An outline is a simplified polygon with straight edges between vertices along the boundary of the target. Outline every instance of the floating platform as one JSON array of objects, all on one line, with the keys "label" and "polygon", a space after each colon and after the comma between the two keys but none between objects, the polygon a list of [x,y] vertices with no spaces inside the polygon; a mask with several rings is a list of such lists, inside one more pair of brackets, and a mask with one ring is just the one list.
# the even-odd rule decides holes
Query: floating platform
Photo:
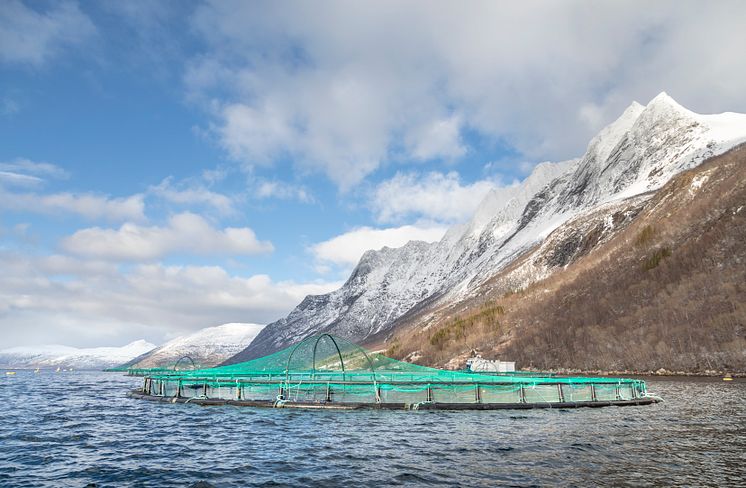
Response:
[{"label": "floating platform", "polygon": [[327,334],[307,338],[296,345],[265,357],[233,365],[188,371],[138,370],[130,373],[144,376],[142,388],[129,393],[132,398],[171,403],[188,403],[205,406],[216,405],[287,408],[358,409],[363,408],[421,410],[443,409],[450,410],[533,409],[647,405],[661,400],[647,392],[645,382],[638,379],[511,375],[495,375],[449,371],[415,365],[370,352],[346,340]]}]

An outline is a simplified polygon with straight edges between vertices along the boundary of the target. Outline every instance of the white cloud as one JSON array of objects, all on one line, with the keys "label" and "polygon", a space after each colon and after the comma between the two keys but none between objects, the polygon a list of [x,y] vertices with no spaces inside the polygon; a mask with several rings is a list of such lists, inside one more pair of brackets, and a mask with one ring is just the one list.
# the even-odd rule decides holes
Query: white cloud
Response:
[{"label": "white cloud", "polygon": [[474,212],[486,194],[498,186],[493,180],[482,180],[469,184],[462,184],[456,172],[444,173],[432,172],[425,175],[414,173],[398,173],[392,178],[381,183],[375,189],[370,203],[379,222],[395,222],[413,218],[453,223],[467,220]]},{"label": "white cloud", "polygon": [[[149,187],[149,193],[150,193],[168,202],[186,206],[197,205],[204,205],[213,208],[219,213],[225,215],[231,214],[235,212],[233,198],[223,194],[212,191],[201,184],[195,184],[192,182],[182,182],[179,184],[174,184],[173,179],[170,177],[165,179],[158,185]],[[207,173],[208,178],[214,175],[211,173]]]},{"label": "white cloud", "polygon": [[308,190],[303,186],[296,185],[280,181],[272,181],[267,180],[258,182],[253,193],[255,197],[260,199],[269,198],[276,198],[286,200],[297,200],[304,203],[311,203],[315,200]]},{"label": "white cloud", "polygon": [[213,169],[207,169],[203,170],[201,176],[203,180],[209,184],[214,184],[224,180],[228,175],[229,171],[223,167],[218,167]]},{"label": "white cloud", "polygon": [[6,192],[0,187],[0,206],[5,211],[9,210],[56,215],[66,213],[76,214],[91,220],[103,219],[113,221],[133,220],[138,221],[145,220],[143,196],[138,194],[127,197],[116,198],[88,193],[79,194],[66,192],[47,194]]},{"label": "white cloud", "polygon": [[9,187],[40,187],[49,179],[68,179],[69,173],[58,166],[44,162],[36,162],[22,158],[7,162],[0,162],[0,210],[5,211],[15,211],[56,215],[68,213],[75,214],[91,220],[105,219],[111,221],[123,221],[127,220],[144,221],[144,197],[140,194],[117,198],[91,193],[73,193],[69,192],[49,193],[23,192],[10,190]]},{"label": "white cloud", "polygon": [[26,187],[32,187],[41,185],[44,181],[40,178],[35,176],[12,172],[6,171],[0,171],[0,185]]},{"label": "white cloud", "polygon": [[413,157],[420,160],[428,160],[437,158],[452,159],[458,159],[466,154],[466,149],[460,135],[461,122],[460,117],[453,116],[446,119],[432,121],[421,127],[416,128],[408,134],[407,139]]},{"label": "white cloud", "polygon": [[56,165],[44,162],[36,162],[23,158],[18,158],[14,160],[6,162],[0,162],[0,171],[4,171],[30,175],[34,175],[38,177],[49,177],[59,179],[65,179],[69,177],[69,173],[63,169]]},{"label": "white cloud", "polygon": [[88,17],[80,11],[77,3],[69,1],[54,2],[44,12],[28,7],[18,0],[5,0],[0,11],[0,61],[14,63],[25,63],[37,66],[41,66],[65,48],[72,48],[82,45],[95,36],[96,28]]},{"label": "white cloud", "polygon": [[366,250],[378,250],[384,247],[398,248],[413,240],[432,242],[439,241],[448,229],[440,226],[420,227],[409,225],[399,227],[379,229],[368,227],[361,227],[316,244],[311,247],[311,252],[322,266],[326,263],[347,267],[356,265]]},{"label": "white cloud", "polygon": [[[115,198],[91,194],[56,193],[38,197],[37,203],[41,208],[51,212],[59,210],[78,214],[90,219],[124,220],[129,219],[138,220],[144,220],[144,204],[142,195],[135,195],[127,197]],[[31,205],[27,205],[26,209],[30,211]]]},{"label": "white cloud", "polygon": [[194,20],[195,31],[203,35],[209,47],[192,60],[185,80],[194,99],[209,100],[217,136],[230,155],[247,166],[268,165],[288,154],[301,165],[323,172],[343,189],[353,186],[387,162],[462,157],[469,149],[465,128],[488,144],[497,142],[515,148],[522,160],[562,160],[577,156],[600,126],[612,120],[634,99],[646,101],[664,89],[687,107],[704,112],[729,110],[746,111],[742,89],[746,84],[746,63],[742,63],[739,47],[746,44],[746,29],[741,28],[746,9],[742,2],[719,2],[702,9],[697,3],[685,1],[603,3],[593,2],[479,2],[459,3],[431,1],[350,3],[341,2],[277,4],[221,1],[210,1],[198,8]]},{"label": "white cloud", "polygon": [[274,248],[270,242],[258,240],[254,232],[249,228],[233,228],[217,229],[213,227],[203,218],[195,214],[186,212],[172,216],[166,226],[142,226],[132,223],[125,223],[118,229],[107,229],[96,227],[80,230],[63,240],[61,244],[63,249],[73,254],[107,260],[124,261],[148,261],[158,259],[172,253],[183,253],[201,255],[247,255],[271,252]]},{"label": "white cloud", "polygon": [[39,257],[0,251],[0,259],[4,264],[0,279],[0,330],[4,331],[4,344],[9,346],[30,343],[61,343],[75,345],[123,344],[143,337],[158,343],[165,338],[190,332],[207,326],[240,321],[267,323],[286,314],[307,295],[326,293],[340,286],[338,282],[275,282],[265,275],[235,276],[216,266],[166,266],[159,264],[141,265],[123,270],[105,262],[60,256]]},{"label": "white cloud", "polygon": [[284,118],[285,114],[268,104],[260,108],[254,108],[241,104],[234,104],[223,107],[221,115],[225,122],[219,130],[223,145],[232,157],[239,160],[243,160],[252,165],[269,163],[268,157],[281,151],[283,147],[288,146],[294,136],[292,129]]},{"label": "white cloud", "polygon": [[316,169],[323,172],[344,190],[358,183],[368,174],[377,168],[386,151],[380,118],[373,119],[371,114],[382,110],[375,99],[369,96],[367,84],[358,79],[332,80],[312,80],[312,86],[286,88],[291,91],[296,89],[305,91],[305,98],[296,101],[299,105],[295,107],[289,107],[284,93],[269,94],[261,106],[253,107],[243,103],[229,104],[220,111],[218,133],[223,146],[233,158],[242,162],[246,168],[271,165],[275,158],[290,154],[300,166]]}]

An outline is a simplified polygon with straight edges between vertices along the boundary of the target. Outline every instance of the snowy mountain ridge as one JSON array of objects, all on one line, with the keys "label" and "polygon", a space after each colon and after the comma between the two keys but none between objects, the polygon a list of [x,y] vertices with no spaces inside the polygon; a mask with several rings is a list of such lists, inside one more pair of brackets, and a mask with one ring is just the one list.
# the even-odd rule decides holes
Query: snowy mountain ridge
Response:
[{"label": "snowy mountain ridge", "polygon": [[[663,92],[644,106],[635,102],[615,121],[593,138],[582,158],[561,163],[542,163],[519,185],[494,190],[485,197],[470,222],[452,227],[438,243],[411,242],[400,248],[366,252],[348,280],[341,288],[325,295],[309,296],[286,317],[267,326],[245,350],[229,361],[236,362],[270,353],[314,333],[329,332],[360,342],[376,334],[384,334],[407,312],[428,303],[457,300],[472,294],[487,280],[565,223],[631,197],[644,198],[682,171],[695,167],[709,157],[722,153],[746,140],[746,114],[698,115],[684,108]],[[545,276],[546,270],[538,270],[534,276],[526,276],[527,283]]]},{"label": "snowy mountain ridge", "polygon": [[154,349],[155,345],[143,340],[138,340],[121,347],[78,348],[59,345],[26,346],[16,347],[0,350],[0,366],[11,368],[54,368],[58,367],[80,369],[105,369],[123,363]]},{"label": "snowy mountain ridge", "polygon": [[264,325],[245,323],[229,323],[223,325],[205,328],[194,333],[178,337],[128,362],[128,366],[138,368],[166,367],[171,366],[184,356],[188,356],[197,364],[203,366],[213,366],[236,354],[247,346],[262,329]]}]

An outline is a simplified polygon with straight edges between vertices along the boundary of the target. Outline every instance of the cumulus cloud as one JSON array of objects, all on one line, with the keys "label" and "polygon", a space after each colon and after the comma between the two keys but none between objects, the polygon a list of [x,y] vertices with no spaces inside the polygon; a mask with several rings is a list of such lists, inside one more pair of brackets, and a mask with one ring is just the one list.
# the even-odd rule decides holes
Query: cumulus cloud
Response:
[{"label": "cumulus cloud", "polygon": [[208,100],[216,136],[229,154],[246,166],[268,165],[288,154],[300,164],[325,173],[342,188],[351,187],[389,161],[457,160],[469,151],[466,129],[484,141],[505,143],[515,149],[522,160],[563,160],[580,154],[592,135],[634,100],[648,100],[664,89],[686,106],[702,112],[731,110],[746,111],[742,88],[746,83],[746,69],[737,46],[746,45],[746,31],[741,25],[746,9],[742,2],[719,2],[704,9],[696,2],[683,1],[603,3],[595,2],[479,2],[460,3],[431,1],[351,3],[343,2],[278,4],[220,1],[202,4],[193,19],[195,31],[203,36],[209,46],[190,62],[185,80],[194,99]]},{"label": "cumulus cloud", "polygon": [[134,195],[127,197],[115,198],[89,193],[72,193],[66,192],[46,194],[28,193],[16,193],[5,191],[0,187],[0,206],[5,211],[11,210],[55,215],[67,213],[76,214],[91,220],[103,219],[113,221],[120,221],[131,220],[140,221],[145,220],[143,195]]},{"label": "cumulus cloud", "polygon": [[369,227],[360,227],[322,242],[316,244],[311,247],[311,252],[320,264],[328,263],[345,267],[355,266],[365,252],[372,249],[376,250],[386,247],[398,248],[404,245],[408,242],[414,240],[429,242],[439,241],[448,229],[440,226],[421,227],[409,225],[399,227],[378,229]]},{"label": "cumulus cloud", "polygon": [[379,222],[395,222],[413,218],[452,223],[467,220],[474,212],[486,194],[498,186],[496,182],[489,180],[481,180],[468,184],[462,184],[456,172],[443,173],[433,172],[424,175],[413,173],[399,173],[390,179],[382,182],[374,189],[371,201],[371,206]]},{"label": "cumulus cloud", "polygon": [[20,63],[41,66],[62,50],[79,46],[96,36],[96,28],[89,18],[80,10],[76,2],[62,1],[49,4],[48,9],[32,8],[17,0],[5,0],[0,11],[0,61],[8,63]]},{"label": "cumulus cloud", "polygon": [[76,255],[116,261],[152,261],[173,253],[183,253],[201,255],[246,255],[266,253],[273,251],[273,245],[267,241],[259,241],[251,228],[234,228],[216,229],[202,217],[192,213],[186,212],[172,216],[165,227],[143,226],[132,223],[125,223],[118,229],[108,229],[97,227],[83,229],[62,240],[62,249]]},{"label": "cumulus cloud", "polygon": [[190,332],[208,326],[231,322],[267,323],[286,314],[307,295],[326,293],[340,286],[337,282],[310,282],[274,281],[265,275],[236,276],[217,266],[167,266],[160,264],[139,265],[123,270],[106,262],[62,256],[41,257],[0,251],[0,260],[6,264],[0,274],[0,328],[5,332],[4,343],[8,346],[44,342],[70,343],[70,338],[74,336],[77,345],[121,344],[144,337],[158,344],[165,338]]},{"label": "cumulus cloud", "polygon": [[[165,179],[160,184],[149,187],[149,193],[158,197],[168,202],[186,206],[201,205],[212,208],[221,214],[226,215],[234,213],[234,202],[232,197],[213,191],[201,184],[192,182],[181,182],[177,184],[173,183],[173,178],[170,177]],[[208,177],[212,174],[208,172]]]},{"label": "cumulus cloud", "polygon": [[411,154],[416,160],[429,160],[437,158],[450,159],[457,159],[466,154],[466,149],[460,134],[461,124],[461,117],[453,116],[445,119],[428,121],[424,126],[412,128],[407,137]]}]

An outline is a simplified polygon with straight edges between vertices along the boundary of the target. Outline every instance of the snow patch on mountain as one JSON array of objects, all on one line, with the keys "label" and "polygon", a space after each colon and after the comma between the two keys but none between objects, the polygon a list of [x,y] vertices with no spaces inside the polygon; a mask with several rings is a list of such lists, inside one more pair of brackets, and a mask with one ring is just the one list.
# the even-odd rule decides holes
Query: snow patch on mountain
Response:
[{"label": "snow patch on mountain", "polygon": [[185,356],[189,357],[199,366],[208,367],[218,364],[242,350],[251,342],[262,329],[264,325],[248,323],[229,323],[223,325],[205,328],[194,333],[176,338],[132,361],[128,366],[138,368],[169,367]]}]

